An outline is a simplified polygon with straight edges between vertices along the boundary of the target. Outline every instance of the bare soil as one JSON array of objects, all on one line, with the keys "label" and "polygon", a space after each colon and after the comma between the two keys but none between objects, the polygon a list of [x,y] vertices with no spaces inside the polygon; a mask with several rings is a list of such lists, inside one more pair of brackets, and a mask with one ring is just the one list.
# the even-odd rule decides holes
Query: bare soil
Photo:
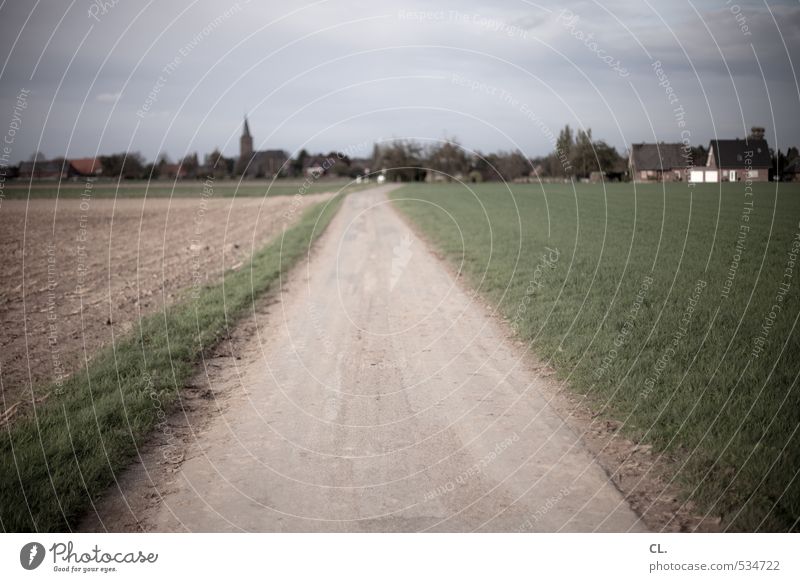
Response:
[{"label": "bare soil", "polygon": [[302,197],[236,198],[216,199],[208,195],[190,198],[60,199],[4,200],[0,214],[0,424],[17,416],[32,399],[47,399],[46,387],[77,370],[98,350],[131,329],[141,316],[150,314],[189,292],[195,286],[218,281],[226,270],[241,268],[249,256],[315,203],[333,196],[328,193]]}]

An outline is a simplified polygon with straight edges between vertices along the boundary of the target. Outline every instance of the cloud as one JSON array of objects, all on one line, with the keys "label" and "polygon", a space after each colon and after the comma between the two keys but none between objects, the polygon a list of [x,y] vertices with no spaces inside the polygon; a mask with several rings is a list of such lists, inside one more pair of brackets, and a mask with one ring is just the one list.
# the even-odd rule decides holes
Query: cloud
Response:
[{"label": "cloud", "polygon": [[[0,9],[0,49],[11,55],[0,80],[0,112],[12,110],[20,88],[32,91],[25,130],[18,135],[13,156],[23,159],[38,148],[76,157],[93,153],[99,143],[107,151],[139,150],[149,159],[166,149],[175,157],[190,151],[208,152],[219,144],[228,156],[237,154],[242,115],[247,111],[258,147],[328,151],[386,136],[433,138],[455,134],[465,146],[485,151],[520,148],[532,156],[546,153],[552,146],[516,103],[523,104],[556,130],[567,122],[574,127],[591,127],[595,136],[623,149],[628,143],[657,138],[672,142],[681,132],[651,63],[658,59],[687,111],[694,141],[741,136],[748,125],[765,125],[770,142],[783,148],[800,142],[800,118],[795,114],[800,98],[790,60],[800,49],[800,10],[795,0],[729,4],[715,0],[680,0],[671,3],[622,0],[408,0],[309,0],[292,6],[235,0],[225,6],[211,0],[177,0],[157,7],[121,1],[98,22],[87,17],[85,8],[68,10],[57,0],[41,0],[36,9],[23,3],[4,3]],[[498,89],[496,93],[475,91],[451,82],[455,74]],[[159,113],[141,118],[135,113],[149,102]],[[606,60],[618,61],[631,74],[622,78]],[[579,16],[573,27],[565,26],[562,9]],[[18,43],[12,47],[17,32],[27,22]]]}]

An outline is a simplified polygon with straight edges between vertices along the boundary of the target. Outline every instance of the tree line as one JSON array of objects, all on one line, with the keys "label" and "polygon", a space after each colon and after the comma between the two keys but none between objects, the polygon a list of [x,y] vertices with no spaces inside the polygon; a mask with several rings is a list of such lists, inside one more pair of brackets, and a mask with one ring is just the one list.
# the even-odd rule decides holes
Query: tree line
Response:
[{"label": "tree line", "polygon": [[[628,178],[628,159],[603,140],[594,139],[591,128],[574,130],[566,124],[554,141],[552,151],[544,156],[529,158],[518,150],[484,153],[465,149],[455,137],[432,143],[424,143],[414,140],[398,139],[374,145],[371,158],[355,158],[333,151],[326,154],[312,154],[303,148],[292,158],[287,158],[277,177],[305,177],[311,167],[325,166],[324,175],[348,178],[381,173],[390,181],[458,181],[473,182],[496,181],[524,181],[540,179],[587,179],[600,174],[607,180],[623,180]],[[166,154],[161,154],[155,161],[149,162],[138,152],[125,152],[99,156],[104,178],[151,179],[174,177],[177,167],[184,178],[233,178],[242,176],[244,163],[233,157],[226,157],[217,148],[200,161],[197,153],[190,153],[173,163]],[[772,165],[771,175],[780,176],[800,164],[798,147],[789,147],[784,154],[781,150],[770,150]],[[697,166],[705,165],[708,152],[703,145],[691,147],[692,161]],[[37,152],[29,160],[43,162],[44,156]],[[61,158],[54,161],[66,164],[66,160]]]},{"label": "tree line", "polygon": [[518,150],[494,152],[486,154],[466,151],[454,138],[426,146],[411,140],[397,140],[374,148],[373,159],[376,168],[387,167],[387,179],[397,181],[415,181],[432,178],[427,174],[432,173],[435,180],[492,181],[496,180],[515,181],[538,177],[543,178],[589,178],[594,171],[624,176],[627,162],[615,149],[604,141],[593,139],[591,128],[575,132],[566,124],[555,141],[553,151],[546,156],[530,158]]}]

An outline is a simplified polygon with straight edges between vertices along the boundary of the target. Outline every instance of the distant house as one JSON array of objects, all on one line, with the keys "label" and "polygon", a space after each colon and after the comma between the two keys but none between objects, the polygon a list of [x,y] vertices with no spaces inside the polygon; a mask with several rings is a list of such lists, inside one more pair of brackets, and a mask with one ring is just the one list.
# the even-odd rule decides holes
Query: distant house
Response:
[{"label": "distant house", "polygon": [[64,179],[82,177],[92,177],[99,176],[102,172],[102,166],[99,158],[81,158],[67,160],[61,159],[32,161],[22,162],[20,165],[19,177],[25,179]]},{"label": "distant house", "polygon": [[720,140],[711,140],[708,153],[707,170],[718,171],[717,180],[704,180],[708,181],[728,181],[733,182],[747,180],[762,182],[768,181],[771,164],[771,158],[767,142],[763,137],[763,133],[757,133],[758,128],[753,128],[755,133],[746,139]]},{"label": "distant house", "polygon": [[286,163],[289,159],[289,154],[283,150],[265,150],[253,152],[251,156],[245,172],[246,177],[266,177],[271,178],[275,177],[286,170]]},{"label": "distant house", "polygon": [[630,151],[629,162],[631,177],[635,182],[668,182],[683,181],[688,178],[687,171],[690,160],[684,153],[684,146],[680,143],[665,143],[649,143],[633,144]]},{"label": "distant house", "polygon": [[326,158],[322,156],[315,156],[305,159],[303,170],[305,176],[316,179],[326,174],[328,169],[333,165],[334,161],[333,159]]},{"label": "distant house", "polygon": [[188,175],[188,170],[181,164],[171,164],[167,163],[160,166],[159,177],[174,180],[185,179]]},{"label": "distant house", "polygon": [[63,160],[39,160],[37,161],[31,161],[21,162],[19,168],[19,177],[22,179],[32,179],[36,180],[41,179],[61,179],[67,177],[67,167]]},{"label": "distant house", "polygon": [[95,177],[102,174],[102,165],[99,158],[80,158],[78,159],[72,159],[68,160],[67,171],[69,177]]}]

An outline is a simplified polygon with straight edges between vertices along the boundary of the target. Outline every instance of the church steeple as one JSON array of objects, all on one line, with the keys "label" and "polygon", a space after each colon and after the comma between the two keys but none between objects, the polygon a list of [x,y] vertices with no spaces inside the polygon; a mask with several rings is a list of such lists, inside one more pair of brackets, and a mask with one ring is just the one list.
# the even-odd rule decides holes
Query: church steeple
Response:
[{"label": "church steeple", "polygon": [[253,140],[250,131],[247,118],[245,115],[244,120],[243,133],[240,139],[240,159],[248,159],[252,156],[253,150]]}]

